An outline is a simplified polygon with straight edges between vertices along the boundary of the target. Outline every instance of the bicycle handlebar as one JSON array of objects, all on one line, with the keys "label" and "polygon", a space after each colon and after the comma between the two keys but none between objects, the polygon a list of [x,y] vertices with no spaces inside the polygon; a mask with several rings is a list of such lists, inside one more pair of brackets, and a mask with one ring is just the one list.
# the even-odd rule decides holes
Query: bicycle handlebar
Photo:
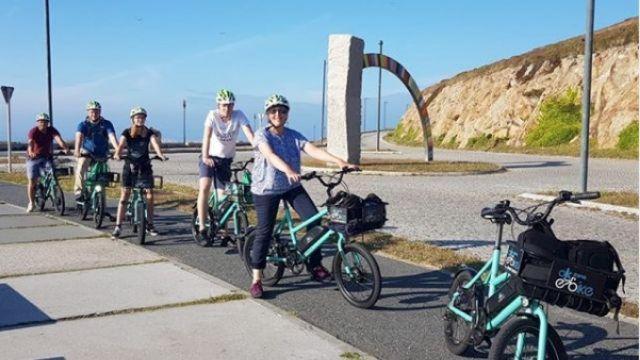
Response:
[{"label": "bicycle handlebar", "polygon": [[231,171],[237,172],[245,170],[248,165],[254,162],[254,158],[250,158],[249,160],[243,162],[241,161],[231,164]]},{"label": "bicycle handlebar", "polygon": [[94,156],[93,154],[87,153],[83,153],[79,155],[82,157],[89,158],[95,161],[105,161],[111,159],[113,159],[113,154],[109,154],[109,155],[103,158],[99,158]]},{"label": "bicycle handlebar", "polygon": [[[349,168],[345,167],[338,171],[334,171],[327,174],[327,173],[318,174],[315,170],[301,175],[301,180],[307,181],[315,178],[326,188],[327,196],[331,198],[331,191],[337,186],[342,183],[343,176],[348,173],[359,171],[362,171],[357,168]],[[323,178],[324,175],[331,175],[332,178],[338,175],[337,180],[326,182]]]},{"label": "bicycle handlebar", "polygon": [[[170,159],[168,157],[165,157],[164,159],[157,155],[148,159],[151,161],[156,160],[162,161],[166,161]],[[128,154],[126,155],[122,155],[120,156],[120,160],[128,160],[133,161],[140,160],[142,159],[137,159],[131,158]],[[111,158],[113,158],[112,156]]]},{"label": "bicycle handlebar", "polygon": [[[573,193],[569,191],[560,191],[557,197],[553,200],[536,206],[533,211],[527,213],[527,218],[523,220],[518,214],[516,209],[510,206],[509,200],[504,200],[499,203],[493,208],[484,208],[481,212],[481,217],[488,219],[503,219],[509,224],[511,218],[521,225],[526,226],[531,226],[546,220],[555,206],[567,202],[572,202],[577,203],[581,200],[596,199],[600,197],[600,192],[595,192]],[[534,210],[543,205],[547,205],[546,210],[542,213],[535,213]]]}]

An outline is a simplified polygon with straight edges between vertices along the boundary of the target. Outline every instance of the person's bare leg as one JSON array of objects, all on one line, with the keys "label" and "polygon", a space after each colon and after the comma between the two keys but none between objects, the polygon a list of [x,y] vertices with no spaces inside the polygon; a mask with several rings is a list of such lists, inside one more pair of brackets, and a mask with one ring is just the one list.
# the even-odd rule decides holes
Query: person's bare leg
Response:
[{"label": "person's bare leg", "polygon": [[126,205],[130,195],[131,189],[127,188],[121,188],[121,195],[120,200],[118,206],[116,220],[116,226],[120,226],[123,222],[126,209]]},{"label": "person's bare leg", "polygon": [[199,229],[201,231],[205,229],[206,222],[208,210],[208,201],[210,193],[211,179],[207,177],[201,177],[199,181],[199,190],[197,202],[198,216],[200,220]]},{"label": "person's bare leg", "polygon": [[146,190],[147,208],[147,214],[148,222],[153,225],[154,207],[154,198],[153,189],[148,189]]},{"label": "person's bare leg", "polygon": [[253,277],[252,284],[254,284],[262,280],[263,274],[262,275],[262,270],[257,269],[253,269],[252,273]]},{"label": "person's bare leg", "polygon": [[28,179],[28,183],[27,192],[28,200],[31,205],[34,206],[35,193],[35,189],[36,185],[37,184],[39,179],[37,178],[33,178],[35,179]]}]

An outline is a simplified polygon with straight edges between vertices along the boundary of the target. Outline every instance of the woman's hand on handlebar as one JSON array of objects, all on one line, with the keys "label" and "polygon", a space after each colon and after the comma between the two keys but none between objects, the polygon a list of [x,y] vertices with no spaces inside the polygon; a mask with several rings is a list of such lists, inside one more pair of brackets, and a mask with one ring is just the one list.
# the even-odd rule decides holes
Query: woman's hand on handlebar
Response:
[{"label": "woman's hand on handlebar", "polygon": [[291,169],[285,172],[285,176],[286,175],[288,179],[290,184],[292,184],[300,182],[301,178],[301,175]]},{"label": "woman's hand on handlebar", "polygon": [[338,164],[339,168],[344,171],[344,170],[359,171],[360,169],[358,165],[347,163],[349,162],[344,161],[340,160]]},{"label": "woman's hand on handlebar", "polygon": [[214,167],[215,165],[214,159],[208,156],[206,156],[202,158],[204,164],[210,167]]}]

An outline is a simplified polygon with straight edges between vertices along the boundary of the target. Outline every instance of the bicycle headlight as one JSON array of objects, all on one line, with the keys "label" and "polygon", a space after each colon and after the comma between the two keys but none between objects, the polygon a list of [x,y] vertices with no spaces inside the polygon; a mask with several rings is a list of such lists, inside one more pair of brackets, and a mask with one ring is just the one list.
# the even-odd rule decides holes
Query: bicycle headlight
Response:
[{"label": "bicycle headlight", "polygon": [[96,185],[95,187],[95,191],[99,192],[102,191],[102,186],[100,185]]}]

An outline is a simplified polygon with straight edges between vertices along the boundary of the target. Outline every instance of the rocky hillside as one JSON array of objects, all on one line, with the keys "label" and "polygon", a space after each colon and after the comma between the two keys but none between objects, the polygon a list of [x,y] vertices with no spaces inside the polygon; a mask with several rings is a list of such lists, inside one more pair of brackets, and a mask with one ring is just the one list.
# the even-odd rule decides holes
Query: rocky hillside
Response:
[{"label": "rocky hillside", "polygon": [[[438,142],[462,148],[479,137],[486,137],[490,134],[493,139],[499,138],[511,146],[526,146],[525,135],[537,122],[541,104],[546,97],[560,94],[572,88],[582,90],[584,37],[576,37],[463,73],[434,85],[424,90],[429,102],[428,106],[434,138]],[[595,37],[592,82],[592,101],[591,138],[596,140],[599,147],[606,148],[614,147],[623,128],[638,118],[638,18],[633,18],[596,32]],[[406,112],[393,135],[393,139],[402,139],[406,142],[421,142],[422,138],[416,108],[412,108]]]}]

